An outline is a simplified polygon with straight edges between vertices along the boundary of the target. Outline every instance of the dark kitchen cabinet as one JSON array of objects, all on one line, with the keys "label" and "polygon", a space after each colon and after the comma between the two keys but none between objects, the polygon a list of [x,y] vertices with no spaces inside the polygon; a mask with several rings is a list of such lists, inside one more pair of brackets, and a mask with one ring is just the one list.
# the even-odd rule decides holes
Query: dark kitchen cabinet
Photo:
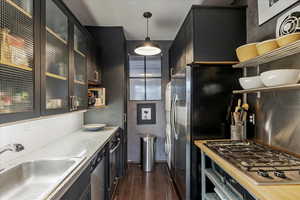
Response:
[{"label": "dark kitchen cabinet", "polygon": [[39,62],[40,54],[38,50],[40,38],[33,36],[39,32],[39,21],[37,17],[41,14],[38,8],[41,2],[34,0],[21,1],[13,0],[1,0],[0,7],[0,61],[0,123],[10,122],[39,116],[40,109],[39,88],[39,72],[40,74]]},{"label": "dark kitchen cabinet", "polygon": [[0,123],[11,122],[46,115],[64,113],[87,108],[87,70],[88,72],[91,45],[95,42],[85,27],[81,25],[61,0],[26,0],[22,1],[18,0],[1,0],[0,7],[1,11],[0,16],[0,117]]},{"label": "dark kitchen cabinet", "polygon": [[51,0],[42,1],[43,11],[41,32],[42,44],[41,48],[42,56],[41,74],[42,84],[41,96],[42,102],[42,114],[54,114],[68,112],[69,108],[69,85],[70,81],[69,72],[70,59],[69,48],[71,40],[69,26],[69,19],[67,15],[55,1]]},{"label": "dark kitchen cabinet", "polygon": [[72,72],[71,76],[73,76],[72,81],[73,79],[73,84],[70,85],[72,86],[70,89],[72,93],[71,96],[71,105],[71,110],[75,110],[86,109],[87,107],[87,64],[89,48],[87,44],[88,44],[88,39],[84,34],[83,30],[80,29],[78,25],[74,25],[73,36],[73,56],[72,54],[73,59],[73,63],[71,71]]},{"label": "dark kitchen cabinet", "polygon": [[[123,138],[126,137],[127,125],[127,72],[127,66],[126,40],[123,29],[122,27],[99,27],[89,26],[87,28],[92,35],[96,42],[95,42],[98,47],[97,56],[99,59],[101,66],[101,71],[103,75],[101,83],[106,89],[108,96],[106,109],[94,109],[90,110],[84,114],[84,124],[93,123],[104,123],[112,126],[116,126],[120,127],[120,133]],[[127,158],[125,154],[122,157],[122,169],[126,169]],[[126,151],[127,145],[123,144],[126,142],[124,138],[122,145],[122,152]],[[125,170],[121,170],[122,175],[125,175]]]},{"label": "dark kitchen cabinet", "polygon": [[42,115],[56,114],[79,110],[87,108],[87,72],[89,52],[89,48],[88,41],[92,38],[89,38],[88,33],[85,29],[74,17],[61,1],[55,0],[42,0],[42,9],[41,26],[41,33],[42,45],[41,49],[42,55],[41,64],[41,101]]},{"label": "dark kitchen cabinet", "polygon": [[90,168],[88,167],[77,179],[63,196],[60,200],[90,200],[91,193],[90,176]]},{"label": "dark kitchen cabinet", "polygon": [[225,7],[209,6],[193,6],[187,16],[178,32],[172,45],[169,50],[170,66],[174,72],[178,71],[187,65],[194,64],[210,63],[221,64],[233,64],[237,62],[237,59],[235,53],[235,49],[246,42],[246,7],[229,6]]},{"label": "dark kitchen cabinet", "polygon": [[[88,68],[88,80],[91,85],[100,85],[102,82],[102,78],[100,62],[99,53],[100,50],[99,49],[96,45],[92,44],[91,45],[90,56]],[[95,41],[90,41],[93,42]]]}]

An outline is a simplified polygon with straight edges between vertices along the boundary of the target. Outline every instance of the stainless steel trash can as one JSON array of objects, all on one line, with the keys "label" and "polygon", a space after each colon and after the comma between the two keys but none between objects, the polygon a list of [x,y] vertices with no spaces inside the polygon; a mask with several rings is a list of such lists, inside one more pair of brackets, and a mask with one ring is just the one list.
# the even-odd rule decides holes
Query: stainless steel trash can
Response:
[{"label": "stainless steel trash can", "polygon": [[147,134],[148,135],[145,135],[141,136],[141,157],[142,167],[143,171],[147,172],[151,172],[153,170],[155,162],[155,146],[156,136]]}]

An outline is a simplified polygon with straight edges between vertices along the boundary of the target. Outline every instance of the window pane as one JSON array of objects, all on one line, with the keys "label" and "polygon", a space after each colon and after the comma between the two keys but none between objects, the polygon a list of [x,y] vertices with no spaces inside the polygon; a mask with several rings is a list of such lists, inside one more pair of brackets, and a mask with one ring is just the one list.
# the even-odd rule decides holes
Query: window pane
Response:
[{"label": "window pane", "polygon": [[144,79],[130,79],[130,100],[145,100],[145,84]]},{"label": "window pane", "polygon": [[161,56],[149,56],[147,57],[146,58],[146,77],[161,77]]},{"label": "window pane", "polygon": [[146,100],[161,100],[161,79],[156,78],[154,79],[146,79]]},{"label": "window pane", "polygon": [[132,77],[144,77],[144,56],[130,56],[129,59],[129,76]]}]

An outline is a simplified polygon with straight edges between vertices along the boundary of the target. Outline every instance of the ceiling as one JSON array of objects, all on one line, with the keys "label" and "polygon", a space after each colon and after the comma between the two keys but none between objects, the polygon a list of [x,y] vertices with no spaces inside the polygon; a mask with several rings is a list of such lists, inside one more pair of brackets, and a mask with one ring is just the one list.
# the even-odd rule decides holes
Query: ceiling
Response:
[{"label": "ceiling", "polygon": [[152,17],[149,24],[150,36],[152,40],[173,40],[178,30],[190,8],[192,4],[202,4],[205,0],[63,0],[83,25],[102,26],[123,26],[127,40],[144,40],[146,32],[146,21],[142,16],[145,11],[149,11],[153,13]]}]

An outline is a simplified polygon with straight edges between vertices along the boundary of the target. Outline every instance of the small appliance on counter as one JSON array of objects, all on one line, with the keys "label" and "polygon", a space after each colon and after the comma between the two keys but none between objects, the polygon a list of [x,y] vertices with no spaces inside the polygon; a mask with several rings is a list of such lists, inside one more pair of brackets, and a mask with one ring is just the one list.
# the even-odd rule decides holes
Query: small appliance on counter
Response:
[{"label": "small appliance on counter", "polygon": [[101,107],[106,105],[105,102],[106,102],[105,97],[106,96],[105,93],[105,88],[89,88],[88,91],[88,103],[89,107]]}]

